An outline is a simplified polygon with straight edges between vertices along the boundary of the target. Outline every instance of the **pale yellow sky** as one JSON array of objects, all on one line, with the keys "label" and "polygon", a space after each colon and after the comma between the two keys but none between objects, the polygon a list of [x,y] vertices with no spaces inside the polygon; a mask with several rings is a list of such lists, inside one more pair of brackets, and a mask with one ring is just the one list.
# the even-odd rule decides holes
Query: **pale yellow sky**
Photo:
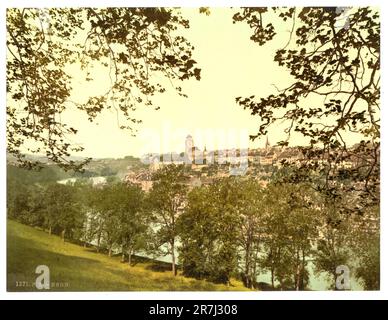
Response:
[{"label": "pale yellow sky", "polygon": [[[277,92],[272,83],[282,88],[291,80],[286,71],[273,62],[274,49],[287,43],[289,34],[285,32],[281,33],[268,45],[260,47],[249,39],[252,31],[245,23],[232,24],[232,17],[236,10],[225,8],[212,8],[210,17],[199,13],[198,8],[184,8],[181,13],[190,20],[190,29],[182,31],[186,37],[194,47],[194,58],[202,70],[200,81],[192,80],[181,83],[188,98],[180,97],[172,90],[160,95],[153,101],[161,107],[158,111],[142,106],[135,114],[144,122],[138,126],[137,137],[133,137],[126,131],[118,128],[115,110],[107,111],[98,117],[95,124],[90,124],[86,116],[82,116],[77,111],[69,113],[64,118],[80,129],[73,141],[82,144],[86,150],[78,154],[96,157],[119,157],[131,154],[138,156],[146,152],[184,151],[184,138],[190,133],[194,138],[195,144],[202,149],[206,143],[207,149],[220,148],[232,148],[246,145],[248,134],[256,133],[259,121],[235,103],[236,96],[249,96],[253,94],[264,96]],[[109,79],[105,71],[94,73],[95,80],[90,82],[79,81],[73,100],[83,100],[109,86]],[[281,137],[280,132],[273,130],[269,137],[271,144]],[[253,145],[260,146],[264,145],[264,138]],[[73,67],[75,76],[79,70]]]},{"label": "pale yellow sky", "polygon": [[[255,134],[259,125],[259,119],[250,115],[249,110],[244,110],[234,102],[236,97],[255,95],[260,98],[277,92],[273,84],[283,89],[293,81],[285,68],[281,68],[273,60],[276,49],[283,47],[288,43],[291,21],[286,25],[281,23],[274,40],[261,47],[250,39],[252,31],[245,23],[232,24],[232,17],[236,10],[227,8],[212,8],[210,16],[199,14],[198,8],[182,9],[182,15],[190,20],[190,28],[182,32],[195,48],[193,56],[202,70],[200,81],[190,80],[180,84],[189,98],[179,97],[167,82],[162,82],[172,89],[154,98],[154,102],[161,107],[158,111],[141,105],[135,115],[144,122],[137,126],[138,132],[136,137],[132,137],[128,131],[119,129],[116,112],[112,110],[104,111],[92,124],[87,120],[87,116],[76,110],[68,111],[63,115],[62,119],[79,130],[76,136],[71,137],[71,141],[85,147],[85,151],[75,154],[79,156],[104,157],[122,157],[126,155],[139,156],[147,152],[155,152],[184,151],[184,139],[190,133],[194,138],[195,144],[201,149],[206,145],[208,150],[220,148],[247,147],[248,134]],[[93,95],[101,94],[109,87],[110,82],[107,70],[97,69],[93,72],[94,81],[86,82],[78,67],[74,65],[70,71],[74,77],[74,91],[71,99],[80,102]],[[271,130],[268,136],[271,144],[285,137],[282,126]],[[265,138],[249,143],[250,147],[264,147]],[[300,144],[304,141],[295,137],[290,144]]]}]

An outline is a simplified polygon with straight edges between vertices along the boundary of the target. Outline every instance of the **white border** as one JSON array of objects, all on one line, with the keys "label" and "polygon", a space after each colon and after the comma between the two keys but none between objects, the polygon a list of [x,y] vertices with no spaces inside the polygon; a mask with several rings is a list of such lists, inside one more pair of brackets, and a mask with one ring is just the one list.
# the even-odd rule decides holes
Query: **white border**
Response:
[{"label": "white border", "polygon": [[[388,297],[388,278],[384,271],[388,271],[388,251],[383,244],[388,242],[388,221],[383,214],[388,212],[387,202],[383,196],[381,199],[381,291],[367,291],[345,292],[341,291],[281,292],[154,292],[40,292],[22,293],[6,292],[6,175],[6,161],[5,152],[6,148],[5,95],[5,69],[6,53],[5,38],[6,32],[5,13],[6,7],[80,7],[80,2],[76,0],[61,1],[43,0],[10,0],[0,2],[0,36],[2,47],[0,51],[0,57],[2,73],[1,80],[1,100],[4,106],[0,119],[0,126],[1,134],[0,143],[2,150],[0,157],[1,175],[2,179],[0,183],[1,194],[0,203],[1,207],[0,242],[0,299],[81,299],[168,300],[178,299],[183,300],[208,300],[213,299],[228,300],[237,299],[251,300],[278,299],[282,300],[287,299],[305,300],[326,299],[334,300],[345,299],[382,299]],[[383,35],[387,34],[385,19],[385,6],[387,1],[358,1],[344,1],[340,0],[332,1],[282,1],[268,0],[264,1],[210,0],[186,1],[168,0],[141,0],[137,1],[103,0],[83,0],[81,7],[94,7],[135,6],[148,7],[156,6],[179,7],[198,7],[202,6],[213,7],[264,6],[379,6],[381,10],[381,24],[382,28],[381,35],[381,57],[385,57],[386,47],[386,42]],[[382,142],[381,163],[385,165],[386,155],[385,137],[388,137],[384,110],[381,110],[383,117],[381,134]],[[381,190],[387,191],[387,184],[385,180],[387,176],[387,169],[384,165],[381,169]],[[381,106],[386,102],[386,94],[384,88],[382,92]],[[386,73],[386,65],[383,59],[382,64],[382,74]],[[386,88],[385,76],[383,74],[383,87]]]}]

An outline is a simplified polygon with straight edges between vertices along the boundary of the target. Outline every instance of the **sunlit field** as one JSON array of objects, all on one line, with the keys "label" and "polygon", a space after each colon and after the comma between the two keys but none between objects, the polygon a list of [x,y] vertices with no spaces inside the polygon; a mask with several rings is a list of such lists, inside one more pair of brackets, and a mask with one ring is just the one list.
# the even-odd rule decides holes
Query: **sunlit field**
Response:
[{"label": "sunlit field", "polygon": [[49,289],[53,291],[166,291],[225,291],[230,290],[247,291],[240,281],[232,280],[232,286],[221,285],[180,276],[173,277],[170,271],[170,265],[139,258],[134,260],[134,266],[129,267],[127,263],[121,263],[119,256],[110,257],[101,253],[96,253],[94,249],[87,248],[63,241],[57,236],[48,234],[43,231],[10,220],[8,221],[7,284],[8,291],[38,291],[33,285],[37,276],[34,269],[39,265],[47,265],[50,269],[50,282],[57,287]]}]

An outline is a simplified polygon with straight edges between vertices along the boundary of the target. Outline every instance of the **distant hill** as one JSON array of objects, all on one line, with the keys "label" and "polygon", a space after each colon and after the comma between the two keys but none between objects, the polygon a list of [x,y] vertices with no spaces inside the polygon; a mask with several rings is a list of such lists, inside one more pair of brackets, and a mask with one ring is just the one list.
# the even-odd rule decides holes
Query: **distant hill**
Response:
[{"label": "distant hill", "polygon": [[[49,161],[45,155],[33,154],[25,154],[25,156],[26,160],[39,162],[43,164],[53,164],[53,162]],[[17,159],[11,154],[7,152],[6,157],[7,162],[12,163],[16,163],[17,161]],[[68,158],[70,160],[78,162],[84,160],[85,158],[86,157],[72,156]]]},{"label": "distant hill", "polygon": [[[33,180],[33,182],[54,181],[76,177],[83,178],[81,177],[110,176],[115,176],[121,179],[127,174],[129,170],[136,171],[149,166],[144,164],[143,164],[140,159],[132,156],[127,156],[123,158],[102,158],[92,159],[91,162],[84,166],[85,171],[83,173],[79,172],[69,171],[66,172],[53,163],[48,161],[46,157],[39,155],[26,155],[27,160],[38,161],[42,164],[43,169],[39,171],[35,170],[27,170],[22,168],[18,168],[16,159],[12,155],[7,153],[7,171],[11,178],[17,176],[23,180]],[[72,157],[72,160],[77,162],[84,159],[80,157]]]}]

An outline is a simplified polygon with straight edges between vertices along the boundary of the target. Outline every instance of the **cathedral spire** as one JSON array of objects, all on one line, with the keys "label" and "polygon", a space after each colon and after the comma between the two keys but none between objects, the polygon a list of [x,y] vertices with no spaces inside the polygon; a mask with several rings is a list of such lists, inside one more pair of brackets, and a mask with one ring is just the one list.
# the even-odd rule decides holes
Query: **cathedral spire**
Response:
[{"label": "cathedral spire", "polygon": [[266,136],[265,149],[268,150],[270,148],[270,144],[268,138],[268,136]]}]

